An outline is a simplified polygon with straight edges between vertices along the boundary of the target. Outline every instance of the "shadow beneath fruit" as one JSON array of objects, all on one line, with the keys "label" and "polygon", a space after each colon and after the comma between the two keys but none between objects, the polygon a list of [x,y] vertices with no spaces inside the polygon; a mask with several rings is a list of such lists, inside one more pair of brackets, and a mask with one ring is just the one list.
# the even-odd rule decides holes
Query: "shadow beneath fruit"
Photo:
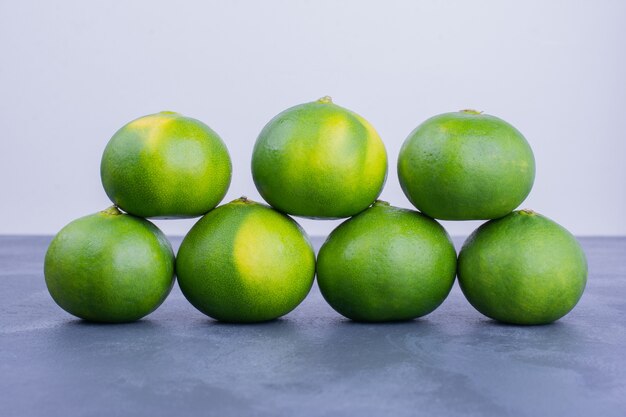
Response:
[{"label": "shadow beneath fruit", "polygon": [[467,345],[498,352],[547,351],[563,352],[568,350],[577,351],[582,341],[586,338],[586,334],[575,324],[564,321],[556,321],[551,323],[539,325],[524,325],[508,324],[485,318],[472,323],[463,339]]},{"label": "shadow beneath fruit", "polygon": [[437,353],[437,347],[444,343],[448,339],[448,335],[435,323],[427,318],[422,318],[403,321],[371,323],[354,321],[342,318],[330,322],[324,329],[320,329],[321,333],[317,345],[315,359],[319,367],[337,378],[350,378],[365,374],[377,375],[380,370],[401,369],[408,369],[417,366],[423,366],[434,361],[433,354]]},{"label": "shadow beneath fruit", "polygon": [[139,329],[157,328],[161,326],[155,322],[148,319],[143,319],[135,321],[129,322],[97,322],[81,319],[73,319],[68,321],[63,325],[70,326],[89,328],[107,328],[126,327]]},{"label": "shadow beneath fruit", "polygon": [[149,351],[154,348],[156,341],[171,333],[168,328],[158,322],[147,319],[126,323],[100,323],[77,319],[73,319],[64,322],[53,328],[47,333],[46,344],[57,352],[60,356],[67,355],[70,359],[79,355],[90,357],[101,355],[106,356],[118,354],[124,354],[132,350],[143,351]]},{"label": "shadow beneath fruit", "polygon": [[79,319],[71,319],[54,328],[51,334],[53,343],[59,343],[64,346],[70,344],[77,346],[85,346],[91,343],[110,343],[116,341],[120,343],[135,343],[135,340],[141,338],[152,338],[169,333],[167,327],[157,321],[146,319],[124,323],[105,323],[95,322]]},{"label": "shadow beneath fruit", "polygon": [[337,322],[341,325],[366,326],[380,326],[389,327],[398,326],[402,326],[427,323],[427,320],[420,318],[391,321],[372,322],[368,321],[360,321],[344,318],[343,318]]},{"label": "shadow beneath fruit", "polygon": [[479,322],[486,326],[500,327],[509,328],[530,328],[553,327],[557,327],[563,324],[558,321],[542,324],[531,324],[533,325],[525,324],[521,324],[509,323],[503,322],[488,318],[479,320],[481,321]]},{"label": "shadow beneath fruit", "polygon": [[[202,331],[208,331],[212,335],[218,338],[233,338],[241,342],[245,342],[247,338],[256,340],[257,341],[267,339],[286,339],[291,338],[298,339],[298,335],[302,330],[294,321],[284,318],[279,318],[274,320],[252,323],[232,323],[219,321],[211,319],[207,319],[199,321],[194,326],[195,330]],[[228,339],[223,340],[228,343]]]},{"label": "shadow beneath fruit", "polygon": [[211,319],[210,318],[204,321],[204,323],[209,325],[216,326],[221,326],[244,327],[254,327],[275,326],[279,326],[290,321],[284,318],[280,317],[275,319],[265,321],[255,322],[228,322]]}]

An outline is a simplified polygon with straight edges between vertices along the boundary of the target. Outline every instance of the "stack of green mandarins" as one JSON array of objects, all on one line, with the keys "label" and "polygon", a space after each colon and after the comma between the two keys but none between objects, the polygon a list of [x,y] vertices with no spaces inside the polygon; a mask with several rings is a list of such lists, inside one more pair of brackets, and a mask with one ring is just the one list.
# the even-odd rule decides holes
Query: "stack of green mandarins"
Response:
[{"label": "stack of green mandarins", "polygon": [[[463,292],[474,307],[492,319],[515,324],[541,324],[557,320],[571,310],[582,295],[586,281],[587,266],[583,251],[572,235],[556,223],[530,210],[513,211],[528,195],[534,182],[535,166],[532,150],[520,132],[501,119],[470,110],[436,116],[419,125],[405,141],[398,159],[398,174],[403,191],[418,211],[397,208],[376,199],[385,181],[387,161],[383,145],[373,127],[361,117],[334,104],[327,96],[315,102],[294,107],[281,113],[266,125],[255,144],[252,162],[252,173],[259,192],[272,206],[288,214],[320,219],[350,217],[332,232],[320,250],[317,260],[317,278],[322,295],[337,312],[353,320],[379,322],[411,319],[426,315],[436,309],[449,294],[457,274]],[[449,235],[436,220],[490,220],[472,234],[463,247],[458,259]]]},{"label": "stack of green mandarins", "polygon": [[[45,280],[55,301],[68,312],[90,321],[117,322],[137,320],[157,308],[169,293],[176,275],[182,292],[192,305],[211,318],[228,322],[256,322],[274,319],[290,312],[301,303],[310,291],[316,272],[321,293],[331,307],[344,316],[357,321],[380,322],[415,319],[434,311],[448,296],[456,276],[467,299],[481,313],[499,321],[516,324],[544,324],[561,318],[576,305],[585,287],[587,270],[585,255],[574,237],[560,225],[530,210],[514,211],[528,195],[535,179],[534,153],[521,133],[501,119],[470,110],[436,116],[419,125],[405,141],[398,159],[398,174],[403,191],[418,211],[395,207],[377,199],[385,183],[388,165],[385,147],[376,130],[363,117],[324,98],[284,110],[265,125],[254,146],[251,169],[256,188],[269,205],[254,202],[244,197],[218,207],[230,184],[232,162],[221,138],[202,122],[168,111],[131,121],[114,135],[104,151],[101,167],[102,184],[114,207],[69,223],[52,241],[45,259]],[[175,258],[165,236],[147,218],[178,218],[202,216],[185,237]],[[319,219],[348,218],[329,235],[316,258],[308,236],[291,216]],[[448,233],[437,220],[488,220],[467,239],[458,257]]]},{"label": "stack of green mandarins", "polygon": [[218,135],[202,122],[173,112],[162,112],[133,120],[116,132],[105,149],[101,164],[101,177],[105,191],[115,205],[106,210],[77,219],[66,226],[52,240],[45,257],[44,272],[49,292],[60,307],[78,317],[95,322],[125,322],[137,320],[155,310],[166,298],[174,284],[175,270],[175,259],[172,247],[162,232],[146,218],[183,218],[201,215],[213,209],[225,195],[231,179],[231,161],[226,147]]},{"label": "stack of green mandarins", "polygon": [[[104,150],[101,165],[101,179],[106,193],[114,204],[111,208],[73,221],[60,231],[50,244],[45,260],[44,271],[49,292],[60,307],[78,317],[95,322],[125,322],[137,320],[155,310],[170,293],[176,272],[184,296],[199,310],[216,319],[233,322],[251,322],[269,320],[284,315],[293,309],[306,297],[313,283],[315,271],[315,255],[307,235],[293,219],[269,207],[243,198],[217,208],[229,188],[232,172],[230,156],[225,145],[218,135],[202,122],[173,112],[163,112],[134,120],[115,133]],[[168,241],[161,231],[146,218],[176,219],[202,216],[185,238],[176,258]]]},{"label": "stack of green mandarins", "polygon": [[489,220],[470,235],[459,253],[457,273],[460,286],[467,299],[478,311],[493,319],[512,324],[545,324],[561,318],[573,308],[580,298],[586,284],[587,266],[584,252],[574,237],[565,229],[553,221],[531,210],[512,211],[528,196],[534,182],[535,166],[532,150],[520,132],[508,123],[496,117],[472,110],[439,115],[426,120],[411,133],[402,146],[398,160],[398,174],[402,188],[409,200],[423,213],[434,218],[446,220]]}]

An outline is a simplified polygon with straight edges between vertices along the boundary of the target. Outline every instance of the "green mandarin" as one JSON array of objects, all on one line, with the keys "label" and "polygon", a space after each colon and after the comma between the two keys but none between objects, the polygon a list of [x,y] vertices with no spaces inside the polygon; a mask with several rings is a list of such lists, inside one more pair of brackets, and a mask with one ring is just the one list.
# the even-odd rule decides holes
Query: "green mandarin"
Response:
[{"label": "green mandarin", "polygon": [[111,201],[127,212],[142,217],[165,218],[183,218],[203,215],[216,206],[223,198],[230,184],[232,170],[230,157],[226,146],[217,134],[202,122],[173,112],[161,112],[134,120],[117,131],[106,146],[101,163],[101,177],[104,188]]},{"label": "green mandarin", "polygon": [[177,272],[179,284],[184,295],[198,310],[215,319],[228,322],[256,322],[270,320],[287,314],[303,301],[312,286],[315,270],[315,255],[307,236],[295,221],[265,205],[242,198],[212,210],[198,221],[183,240],[177,256]]},{"label": "green mandarin", "polygon": [[328,96],[317,101],[296,106],[286,110],[275,117],[263,128],[254,147],[252,161],[252,175],[258,191],[269,204],[280,211],[297,216],[313,218],[342,218],[351,216],[365,210],[380,194],[387,175],[387,157],[383,142],[373,127],[359,115],[332,103]]},{"label": "green mandarin", "polygon": [[529,210],[520,210],[499,219],[489,221],[473,232],[464,244],[458,259],[458,277],[461,288],[469,302],[481,313],[493,319],[506,323],[532,325],[550,323],[564,316],[577,304],[585,288],[587,277],[587,264],[585,254],[576,239],[564,228],[548,218]]},{"label": "green mandarin", "polygon": [[442,114],[428,119],[414,130],[405,141],[400,151],[397,168],[401,187],[412,204],[422,212],[433,218],[448,220],[467,220],[490,219],[501,217],[515,209],[528,195],[534,182],[535,170],[534,156],[528,142],[517,129],[499,118],[471,110]]},{"label": "green mandarin", "polygon": [[376,202],[373,206],[343,223],[331,233],[319,252],[317,267],[318,284],[325,299],[339,313],[354,320],[376,322],[413,319],[428,314],[437,308],[449,294],[455,278],[456,266],[456,252],[448,235],[441,225],[434,220],[415,211],[393,207],[383,202]]},{"label": "green mandarin", "polygon": [[140,319],[154,310],[165,300],[174,283],[174,256],[171,246],[161,231],[147,220],[122,213],[113,207],[107,210],[80,218],[65,226],[53,239],[46,253],[44,267],[45,280],[50,294],[60,307],[77,317],[96,322],[127,322]]}]

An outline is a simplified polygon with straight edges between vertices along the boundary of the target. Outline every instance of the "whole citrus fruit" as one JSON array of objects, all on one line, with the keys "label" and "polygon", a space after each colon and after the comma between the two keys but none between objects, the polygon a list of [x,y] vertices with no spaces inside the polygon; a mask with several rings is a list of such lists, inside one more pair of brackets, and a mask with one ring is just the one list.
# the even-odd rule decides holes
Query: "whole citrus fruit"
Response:
[{"label": "whole citrus fruit", "polygon": [[414,130],[405,141],[400,151],[398,162],[398,175],[402,189],[413,205],[421,211],[431,217],[446,220],[492,219],[504,216],[517,207],[528,195],[534,182],[535,170],[534,156],[528,142],[517,129],[499,118],[470,110],[443,114],[428,119]]},{"label": "whole citrus fruit", "polygon": [[230,322],[256,322],[274,319],[286,314],[295,308],[307,295],[312,285],[315,269],[315,254],[305,233],[295,221],[265,205],[242,198],[212,210],[197,222],[183,240],[177,256],[177,274],[180,287],[184,295],[198,310],[215,319]]},{"label": "whole citrus fruit", "polygon": [[585,254],[576,239],[564,228],[548,218],[529,210],[522,210],[511,213],[505,217],[487,222],[472,233],[464,244],[459,256],[458,265],[459,284],[468,301],[481,313],[495,320],[515,324],[544,324],[557,320],[565,315],[576,305],[584,290],[587,278],[587,264]]},{"label": "whole citrus fruit", "polygon": [[128,213],[143,217],[168,218],[180,218],[200,216],[215,207],[226,194],[231,178],[231,161],[226,146],[217,134],[202,122],[173,112],[161,112],[131,121],[115,133],[106,147],[101,160],[101,177],[104,188],[111,201]]},{"label": "whole citrus fruit", "polygon": [[333,103],[328,96],[317,101],[292,107],[277,115],[264,127],[255,144],[252,159],[252,173],[255,184],[262,197],[273,207],[283,212],[298,216],[314,218],[341,218],[351,216],[367,208],[379,195],[385,182],[387,171],[387,158],[384,145],[374,128],[362,117]]},{"label": "whole citrus fruit", "polygon": [[411,319],[425,315],[436,309],[448,295],[454,282],[456,270],[456,252],[448,235],[442,226],[434,220],[415,211],[393,207],[384,202],[376,202],[372,207],[341,224],[331,233],[318,254],[317,269],[318,283],[323,296],[336,311],[352,320],[376,322]]},{"label": "whole citrus fruit", "polygon": [[53,239],[45,255],[44,272],[47,287],[53,299],[61,308],[80,318],[97,322],[127,322],[137,320],[152,312],[165,300],[174,283],[174,256],[171,246],[161,231],[147,220],[122,213],[113,207],[101,212],[80,218],[68,224]]}]

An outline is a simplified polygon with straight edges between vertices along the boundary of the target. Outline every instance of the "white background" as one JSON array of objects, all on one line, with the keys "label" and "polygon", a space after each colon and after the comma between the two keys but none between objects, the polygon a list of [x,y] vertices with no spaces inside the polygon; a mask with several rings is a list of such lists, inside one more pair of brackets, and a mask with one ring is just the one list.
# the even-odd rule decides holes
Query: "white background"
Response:
[{"label": "white background", "polygon": [[[255,137],[269,119],[287,107],[331,94],[335,102],[364,116],[376,127],[388,148],[390,171],[382,197],[395,205],[410,207],[399,186],[395,169],[398,151],[407,134],[428,116],[471,107],[504,118],[524,133],[536,153],[537,173],[534,189],[523,205],[547,215],[579,235],[626,235],[626,196],[626,2],[614,1],[470,1],[229,1],[209,2],[137,1],[0,1],[0,234],[52,234],[73,219],[105,208],[110,204],[100,184],[99,165],[102,151],[111,134],[134,117],[172,109],[205,122],[220,134],[229,147],[234,164],[233,181],[226,201],[244,195],[258,199],[248,166]],[[157,222],[169,234],[184,234],[194,220]],[[312,235],[328,233],[338,222],[301,221]],[[476,226],[476,222],[445,222],[452,235],[465,235]]]}]

